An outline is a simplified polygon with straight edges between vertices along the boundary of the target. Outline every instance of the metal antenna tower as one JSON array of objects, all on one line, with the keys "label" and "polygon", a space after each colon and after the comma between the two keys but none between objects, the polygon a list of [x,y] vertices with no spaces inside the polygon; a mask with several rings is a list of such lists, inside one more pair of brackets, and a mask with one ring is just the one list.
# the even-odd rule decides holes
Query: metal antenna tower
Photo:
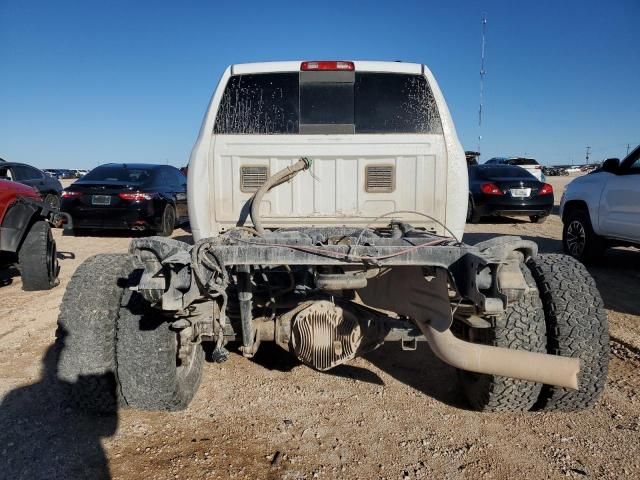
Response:
[{"label": "metal antenna tower", "polygon": [[484,77],[486,73],[485,68],[485,50],[486,40],[485,42],[487,20],[486,13],[483,13],[481,23],[482,27],[481,54],[480,83],[479,114],[479,124],[478,147],[478,152],[481,152],[481,148],[482,134],[481,130],[482,126],[483,106],[484,100]]}]

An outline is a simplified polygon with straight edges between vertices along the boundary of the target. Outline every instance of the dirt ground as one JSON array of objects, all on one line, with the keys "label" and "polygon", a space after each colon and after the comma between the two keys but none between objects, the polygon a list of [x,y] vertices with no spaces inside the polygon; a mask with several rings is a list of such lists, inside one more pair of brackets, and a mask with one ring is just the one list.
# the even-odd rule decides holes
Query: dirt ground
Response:
[{"label": "dirt ground", "polygon": [[[15,269],[0,273],[0,478],[106,478],[129,479],[199,478],[275,479],[322,478],[558,478],[640,478],[640,252],[621,249],[609,252],[602,266],[591,268],[609,311],[612,353],[607,388],[596,407],[580,413],[481,414],[467,410],[457,385],[455,371],[435,358],[424,343],[415,352],[402,352],[398,344],[388,344],[373,353],[326,373],[315,372],[276,348],[264,347],[252,362],[234,353],[225,364],[206,363],[202,385],[188,410],[177,413],[155,413],[121,410],[116,417],[90,418],[65,408],[55,382],[56,360],[52,345],[59,307],[68,281],[79,264],[94,253],[126,252],[130,238],[114,234],[98,237],[76,237],[55,233],[61,255],[61,284],[49,292],[24,292]],[[560,252],[561,222],[555,214],[544,224],[501,218],[470,226],[464,240],[473,243],[498,234],[518,235],[538,242],[542,252]],[[550,178],[558,201],[567,178]],[[186,238],[188,233],[179,229],[174,236]]]}]

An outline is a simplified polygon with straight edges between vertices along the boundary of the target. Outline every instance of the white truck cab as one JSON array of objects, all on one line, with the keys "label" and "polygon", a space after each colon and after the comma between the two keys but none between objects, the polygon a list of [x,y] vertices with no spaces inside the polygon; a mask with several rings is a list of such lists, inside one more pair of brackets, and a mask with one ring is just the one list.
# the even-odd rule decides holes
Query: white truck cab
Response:
[{"label": "white truck cab", "polygon": [[[435,79],[425,65],[411,63],[362,61],[290,61],[231,65],[226,69],[211,100],[189,163],[188,197],[191,226],[196,240],[218,235],[246,220],[250,198],[270,175],[295,162],[299,157],[307,157],[313,161],[310,171],[266,195],[261,204],[261,214],[266,227],[341,225],[365,226],[381,215],[396,211],[416,211],[434,218],[446,225],[458,239],[463,234],[468,186],[465,157],[445,101]],[[444,229],[430,218],[404,213],[400,218],[411,219],[413,225],[444,234]]]}]

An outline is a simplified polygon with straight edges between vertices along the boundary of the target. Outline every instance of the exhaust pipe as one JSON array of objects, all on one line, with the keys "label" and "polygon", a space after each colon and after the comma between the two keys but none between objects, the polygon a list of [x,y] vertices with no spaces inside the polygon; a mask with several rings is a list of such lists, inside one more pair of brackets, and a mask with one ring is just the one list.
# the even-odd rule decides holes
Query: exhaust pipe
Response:
[{"label": "exhaust pipe", "polygon": [[450,330],[438,331],[423,320],[415,322],[427,339],[432,350],[438,358],[448,364],[460,369],[477,373],[497,375],[563,387],[578,390],[579,359],[478,344],[467,342],[456,338]]}]

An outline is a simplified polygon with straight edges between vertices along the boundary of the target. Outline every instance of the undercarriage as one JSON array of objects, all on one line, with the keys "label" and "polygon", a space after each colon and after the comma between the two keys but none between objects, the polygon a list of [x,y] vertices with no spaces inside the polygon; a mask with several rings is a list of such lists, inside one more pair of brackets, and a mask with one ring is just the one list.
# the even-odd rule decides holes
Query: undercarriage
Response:
[{"label": "undercarriage", "polygon": [[291,352],[302,362],[318,370],[327,370],[376,348],[384,342],[397,341],[403,350],[413,350],[424,340],[441,360],[466,371],[510,377],[574,389],[578,388],[579,359],[480,344],[463,340],[463,329],[493,328],[511,303],[517,302],[530,288],[522,273],[522,266],[537,254],[537,244],[514,237],[501,237],[473,246],[413,228],[409,224],[392,222],[388,227],[376,229],[336,228],[281,229],[258,236],[249,228],[239,228],[214,238],[203,239],[192,246],[179,241],[158,237],[134,239],[129,250],[141,262],[130,278],[129,288],[136,290],[152,307],[169,315],[169,320],[179,339],[178,357],[186,359],[196,344],[209,341],[215,344],[214,359],[226,359],[228,342],[237,342],[242,355],[252,358],[262,342],[270,341]]}]

